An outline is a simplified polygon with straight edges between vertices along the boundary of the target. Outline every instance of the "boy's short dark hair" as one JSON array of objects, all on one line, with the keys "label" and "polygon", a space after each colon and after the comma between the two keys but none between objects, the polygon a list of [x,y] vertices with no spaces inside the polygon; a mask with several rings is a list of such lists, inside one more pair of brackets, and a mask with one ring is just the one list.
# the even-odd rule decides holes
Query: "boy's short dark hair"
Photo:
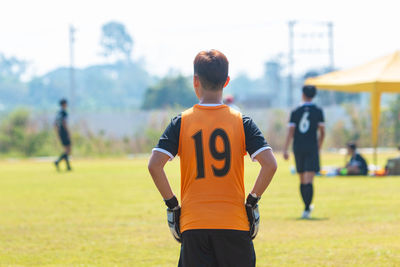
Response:
[{"label": "boy's short dark hair", "polygon": [[60,106],[64,106],[62,105],[67,104],[67,100],[65,99],[61,99],[59,102]]},{"label": "boy's short dark hair", "polygon": [[317,90],[315,86],[311,85],[305,85],[302,90],[304,95],[309,98],[314,98],[317,92]]},{"label": "boy's short dark hair", "polygon": [[347,147],[354,151],[355,149],[356,151],[357,146],[355,142],[349,142],[348,144],[347,142]]},{"label": "boy's short dark hair", "polygon": [[213,50],[199,52],[195,58],[194,63],[194,74],[198,76],[201,84],[204,89],[214,90],[218,90],[222,89],[228,77],[228,73],[229,63],[225,55],[221,52],[213,49]]}]

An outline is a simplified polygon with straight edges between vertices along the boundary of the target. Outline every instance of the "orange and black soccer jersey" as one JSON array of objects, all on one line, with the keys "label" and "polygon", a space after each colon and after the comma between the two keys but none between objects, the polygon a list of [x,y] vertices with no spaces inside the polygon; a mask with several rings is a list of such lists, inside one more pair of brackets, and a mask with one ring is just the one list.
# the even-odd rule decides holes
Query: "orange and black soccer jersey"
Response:
[{"label": "orange and black soccer jersey", "polygon": [[181,203],[182,209],[180,223],[182,232],[193,229],[227,229],[249,231],[249,225],[244,205],[245,199],[244,176],[244,157],[247,151],[253,158],[263,150],[270,149],[261,132],[252,120],[231,108],[225,105],[203,105],[197,104],[173,119],[160,139],[158,144],[154,150],[168,154],[172,159],[177,153],[180,157],[181,173]]}]

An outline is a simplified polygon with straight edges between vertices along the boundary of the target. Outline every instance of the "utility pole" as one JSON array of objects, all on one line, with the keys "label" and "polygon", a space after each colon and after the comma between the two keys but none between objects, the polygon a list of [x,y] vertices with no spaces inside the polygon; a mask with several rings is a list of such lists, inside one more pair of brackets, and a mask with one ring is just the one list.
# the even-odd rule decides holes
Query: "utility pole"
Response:
[{"label": "utility pole", "polygon": [[334,69],[334,50],[333,33],[333,23],[331,22],[327,22],[328,31],[329,45],[329,51],[328,51],[330,59],[330,71],[333,71]]},{"label": "utility pole", "polygon": [[[327,27],[328,45],[329,63],[329,71],[333,71],[334,69],[334,59],[333,40],[333,23],[331,22],[327,22]],[[332,103],[336,104],[335,95],[335,93],[334,92],[330,92],[329,94]]]},{"label": "utility pole", "polygon": [[287,94],[288,99],[288,103],[287,103],[290,108],[293,106],[293,69],[294,61],[293,57],[294,53],[294,27],[296,23],[296,21],[290,21],[288,22],[289,32],[289,44],[288,49],[289,47],[288,54],[288,96]]},{"label": "utility pole", "polygon": [[75,36],[74,38],[75,32],[76,30],[72,24],[71,24],[69,28],[69,38],[70,66],[70,106],[72,110],[75,104],[75,90],[74,63],[74,48]]}]

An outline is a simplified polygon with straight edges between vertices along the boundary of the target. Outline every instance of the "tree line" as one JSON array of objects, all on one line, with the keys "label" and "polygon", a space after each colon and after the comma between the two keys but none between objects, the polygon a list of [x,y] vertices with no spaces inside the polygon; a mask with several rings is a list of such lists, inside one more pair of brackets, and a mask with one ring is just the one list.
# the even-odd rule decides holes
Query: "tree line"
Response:
[{"label": "tree line", "polygon": [[[142,62],[131,60],[134,52],[134,39],[123,23],[111,21],[102,25],[99,43],[105,63],[82,68],[75,69],[75,86],[73,104],[74,108],[84,110],[127,110],[143,108],[148,109],[179,106],[186,107],[192,105],[196,100],[191,83],[191,78],[179,74],[162,77],[154,76],[146,70]],[[19,106],[25,106],[35,110],[53,110],[57,108],[57,103],[60,98],[70,98],[70,69],[66,67],[60,67],[50,71],[44,75],[31,77],[28,81],[24,78],[27,74],[30,64],[23,60],[13,57],[8,57],[0,52],[0,111],[9,111]],[[226,93],[234,95],[236,99],[244,105],[266,107],[282,107],[287,103],[283,94],[286,90],[286,77],[282,76],[280,62],[272,60],[266,62],[264,74],[260,77],[255,79],[250,78],[244,73],[236,75],[226,89]],[[348,94],[322,92],[322,94],[331,94],[322,99],[329,100],[326,104],[339,103],[357,100],[357,96]],[[309,71],[305,77],[298,77],[296,88],[300,90],[302,82],[306,77],[321,74],[325,70]]]}]

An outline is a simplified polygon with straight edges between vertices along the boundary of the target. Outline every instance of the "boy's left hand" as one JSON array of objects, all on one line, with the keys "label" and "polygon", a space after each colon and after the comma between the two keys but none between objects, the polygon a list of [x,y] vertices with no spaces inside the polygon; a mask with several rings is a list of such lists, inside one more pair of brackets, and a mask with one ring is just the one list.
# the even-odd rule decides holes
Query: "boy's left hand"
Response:
[{"label": "boy's left hand", "polygon": [[181,209],[175,196],[168,200],[165,200],[166,205],[168,206],[167,213],[168,226],[169,226],[172,236],[173,234],[174,239],[181,243],[181,238],[182,236],[180,230],[180,219]]}]

